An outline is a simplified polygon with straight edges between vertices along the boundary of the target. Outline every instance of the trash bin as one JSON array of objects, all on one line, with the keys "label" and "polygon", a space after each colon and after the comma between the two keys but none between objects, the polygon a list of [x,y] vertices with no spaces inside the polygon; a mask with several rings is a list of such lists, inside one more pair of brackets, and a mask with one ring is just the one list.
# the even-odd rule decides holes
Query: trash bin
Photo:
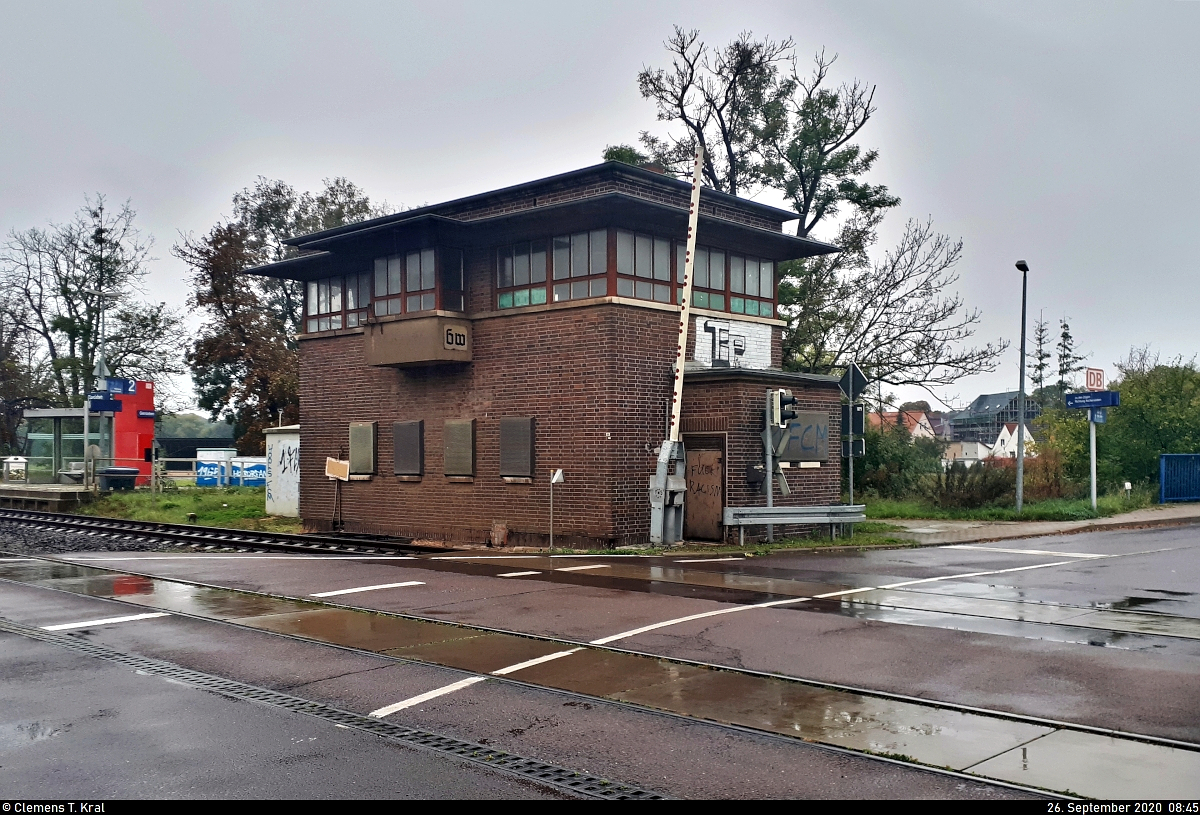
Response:
[{"label": "trash bin", "polygon": [[137,467],[120,467],[114,466],[101,469],[98,474],[100,491],[122,490],[134,490],[137,477],[140,473]]},{"label": "trash bin", "polygon": [[7,483],[28,483],[28,462],[26,458],[19,456],[11,456],[3,459],[3,481]]}]

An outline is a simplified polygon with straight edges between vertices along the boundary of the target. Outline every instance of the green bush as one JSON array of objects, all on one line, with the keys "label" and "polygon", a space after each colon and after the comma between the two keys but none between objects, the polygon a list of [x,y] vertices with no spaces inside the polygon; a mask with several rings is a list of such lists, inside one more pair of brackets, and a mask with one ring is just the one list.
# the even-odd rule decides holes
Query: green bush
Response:
[{"label": "green bush", "polygon": [[[873,496],[896,499],[920,493],[924,482],[941,470],[942,444],[939,440],[926,438],[913,439],[904,426],[887,425],[881,428],[867,428],[865,457],[855,460],[854,484],[856,497]],[[843,486],[848,485],[848,467],[843,460]]]},{"label": "green bush", "polygon": [[960,461],[956,461],[936,478],[926,496],[935,507],[950,508],[975,509],[1012,500],[1015,493],[1015,470],[1004,467],[996,467],[983,464],[968,467]]}]

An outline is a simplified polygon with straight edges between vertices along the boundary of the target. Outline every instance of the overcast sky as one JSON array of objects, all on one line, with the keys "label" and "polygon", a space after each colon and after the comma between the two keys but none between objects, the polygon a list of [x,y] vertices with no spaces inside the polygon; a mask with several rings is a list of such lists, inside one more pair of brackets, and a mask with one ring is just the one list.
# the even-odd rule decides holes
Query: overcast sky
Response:
[{"label": "overcast sky", "polygon": [[666,64],[662,43],[674,24],[698,28],[709,43],[723,44],[742,30],[796,41],[799,53],[837,52],[834,80],[860,78],[877,85],[878,112],[859,140],[882,154],[871,180],[888,185],[904,202],[885,225],[881,249],[894,241],[906,218],[932,218],[939,230],[965,240],[959,291],[983,313],[979,338],[1015,340],[999,372],[965,379],[942,394],[960,404],[983,392],[1016,388],[1020,293],[1017,258],[1030,262],[1030,319],[1068,317],[1080,349],[1110,374],[1131,345],[1149,344],[1164,356],[1192,356],[1200,344],[1197,292],[1200,89],[1200,2],[813,2],[401,3],[397,2],[69,3],[0,2],[0,233],[68,220],[88,192],[131,201],[156,248],[148,294],[182,306],[185,269],[168,251],[181,232],[202,233],[231,212],[230,196],[262,175],[315,191],[323,178],[345,176],[394,206],[434,203],[597,163],[605,145],[634,141],[640,130],[663,131],[634,82],[641,66]]}]

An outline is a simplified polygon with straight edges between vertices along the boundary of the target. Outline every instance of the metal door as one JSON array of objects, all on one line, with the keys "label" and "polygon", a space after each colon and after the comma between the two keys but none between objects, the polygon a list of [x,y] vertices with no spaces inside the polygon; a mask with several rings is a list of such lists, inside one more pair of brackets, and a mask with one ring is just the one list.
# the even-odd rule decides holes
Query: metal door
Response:
[{"label": "metal door", "polygon": [[688,449],[687,454],[687,490],[685,508],[684,537],[691,540],[723,540],[722,517],[724,498],[723,454],[720,450]]}]

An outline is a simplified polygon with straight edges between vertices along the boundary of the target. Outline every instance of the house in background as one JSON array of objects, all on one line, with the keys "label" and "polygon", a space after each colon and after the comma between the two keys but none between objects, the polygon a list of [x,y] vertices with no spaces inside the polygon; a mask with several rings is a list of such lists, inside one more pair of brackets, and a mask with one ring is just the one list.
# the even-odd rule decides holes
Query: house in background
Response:
[{"label": "house in background", "polygon": [[981,442],[951,442],[947,447],[943,455],[942,462],[943,467],[947,469],[956,462],[960,462],[969,467],[986,460],[991,454],[991,447]]},{"label": "house in background", "polygon": [[[952,441],[982,442],[990,446],[995,444],[1005,424],[1018,422],[1018,391],[1012,391],[996,394],[983,394],[976,398],[966,409],[950,414],[951,432],[950,436]],[[1041,414],[1041,408],[1036,401],[1026,398],[1024,422],[1028,425]]]},{"label": "house in background", "polygon": [[867,419],[869,426],[876,429],[887,426],[902,426],[906,428],[914,439],[921,438],[935,438],[937,435],[926,413],[918,410],[904,410],[900,411],[875,412],[867,414]]},{"label": "house in background", "polygon": [[[1006,458],[1015,459],[1017,455],[1017,423],[1013,422],[1004,425],[991,449],[991,455],[996,458]],[[1036,443],[1030,428],[1026,424],[1025,429],[1025,446],[1024,453],[1026,458],[1036,457]]]}]

